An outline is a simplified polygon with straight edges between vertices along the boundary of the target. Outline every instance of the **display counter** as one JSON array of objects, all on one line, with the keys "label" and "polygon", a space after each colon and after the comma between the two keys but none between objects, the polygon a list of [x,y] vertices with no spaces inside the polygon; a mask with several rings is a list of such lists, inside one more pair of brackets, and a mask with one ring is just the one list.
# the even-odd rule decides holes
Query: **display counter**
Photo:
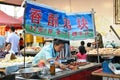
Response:
[{"label": "display counter", "polygon": [[[39,80],[96,80],[96,78],[94,79],[92,75],[91,77],[91,72],[100,68],[101,66],[101,64],[95,63],[90,63],[84,66],[79,67],[79,69],[75,70],[66,70],[58,72],[57,71],[55,76],[47,75],[44,76],[40,79],[36,79]],[[16,76],[16,80],[27,80],[19,76]],[[98,78],[97,80],[102,80]],[[32,79],[27,79],[30,80]]]},{"label": "display counter", "polygon": [[[97,62],[98,55],[97,54],[95,55],[87,55],[87,61],[92,62]],[[112,60],[113,63],[120,63],[120,56],[113,55],[114,57]],[[100,54],[99,57],[101,64],[104,60],[103,57],[102,59]]]},{"label": "display counter", "polygon": [[[36,47],[32,46],[34,47],[26,47],[25,50],[25,56],[35,56],[38,52],[39,54],[39,52],[41,49],[42,48],[38,46]],[[22,53],[23,56],[24,54],[24,50],[23,48],[20,52]]]},{"label": "display counter", "polygon": [[[96,59],[98,58],[98,55],[99,55],[100,57],[99,57],[100,58],[100,62],[103,62],[105,60],[101,58],[101,56],[105,56],[105,55],[111,55],[111,56],[114,56],[114,58],[112,60],[113,63],[119,63],[120,62],[120,59],[119,58],[120,58],[120,48],[117,49],[114,49],[114,48],[100,48],[98,49],[98,53],[97,53],[97,49],[94,49],[88,52],[87,52],[87,58],[89,62],[97,62],[97,60]],[[98,54],[99,53],[99,54]]]},{"label": "display counter", "polygon": [[101,77],[105,77],[102,79],[105,80],[104,78],[107,78],[107,80],[110,80],[108,79],[113,80],[120,80],[120,75],[117,75],[112,73],[110,74],[111,73],[106,73],[102,71],[102,67],[101,69],[96,70],[92,72],[92,75]]},{"label": "display counter", "polygon": [[87,51],[87,55],[91,56],[95,56],[98,55],[99,52],[100,57],[101,56],[107,55],[120,56],[120,48],[117,49],[113,48],[98,48],[98,51],[97,50],[97,49],[93,49],[88,52]]}]

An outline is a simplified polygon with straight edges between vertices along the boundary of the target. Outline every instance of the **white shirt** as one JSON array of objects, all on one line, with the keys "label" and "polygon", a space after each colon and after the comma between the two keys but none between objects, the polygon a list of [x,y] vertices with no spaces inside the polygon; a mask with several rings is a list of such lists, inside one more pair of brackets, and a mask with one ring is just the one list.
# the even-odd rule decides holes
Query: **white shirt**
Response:
[{"label": "white shirt", "polygon": [[12,33],[7,37],[6,42],[10,42],[11,44],[11,51],[14,51],[15,53],[18,52],[19,41],[20,37],[16,34],[14,33]]}]

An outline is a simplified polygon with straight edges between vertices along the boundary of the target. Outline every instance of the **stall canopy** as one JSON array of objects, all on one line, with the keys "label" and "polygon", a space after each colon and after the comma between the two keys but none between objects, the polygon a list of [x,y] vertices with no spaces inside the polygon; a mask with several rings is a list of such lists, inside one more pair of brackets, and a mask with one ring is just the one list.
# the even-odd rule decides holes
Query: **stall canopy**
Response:
[{"label": "stall canopy", "polygon": [[12,26],[13,26],[17,29],[22,29],[22,22],[17,19],[13,17],[8,15],[2,11],[0,11],[0,26],[4,26],[2,25],[6,26],[6,29],[8,29]]},{"label": "stall canopy", "polygon": [[22,22],[21,23],[23,22],[23,16],[22,16],[17,19]]}]

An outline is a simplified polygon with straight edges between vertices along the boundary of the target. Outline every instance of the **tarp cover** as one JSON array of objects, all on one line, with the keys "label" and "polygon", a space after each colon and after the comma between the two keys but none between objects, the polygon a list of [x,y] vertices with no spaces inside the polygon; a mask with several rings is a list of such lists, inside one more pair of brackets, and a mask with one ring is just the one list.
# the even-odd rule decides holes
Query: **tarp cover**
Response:
[{"label": "tarp cover", "polygon": [[7,28],[11,28],[9,27],[13,26],[17,29],[22,29],[22,22],[19,20],[13,17],[8,15],[2,11],[0,11],[0,25],[3,25],[1,26],[6,25]]}]

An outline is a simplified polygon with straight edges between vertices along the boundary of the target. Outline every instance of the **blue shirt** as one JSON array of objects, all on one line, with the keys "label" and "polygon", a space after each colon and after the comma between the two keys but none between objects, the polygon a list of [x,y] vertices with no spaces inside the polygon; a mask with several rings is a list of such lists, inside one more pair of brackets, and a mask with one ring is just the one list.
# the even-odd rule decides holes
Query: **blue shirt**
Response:
[{"label": "blue shirt", "polygon": [[3,48],[4,47],[5,39],[3,36],[0,36],[0,48]]},{"label": "blue shirt", "polygon": [[53,43],[52,43],[48,45],[43,47],[39,53],[35,56],[32,62],[33,65],[37,65],[38,64],[40,60],[45,60],[45,61],[52,58],[56,58],[58,56],[58,52],[55,52],[53,45]]}]

